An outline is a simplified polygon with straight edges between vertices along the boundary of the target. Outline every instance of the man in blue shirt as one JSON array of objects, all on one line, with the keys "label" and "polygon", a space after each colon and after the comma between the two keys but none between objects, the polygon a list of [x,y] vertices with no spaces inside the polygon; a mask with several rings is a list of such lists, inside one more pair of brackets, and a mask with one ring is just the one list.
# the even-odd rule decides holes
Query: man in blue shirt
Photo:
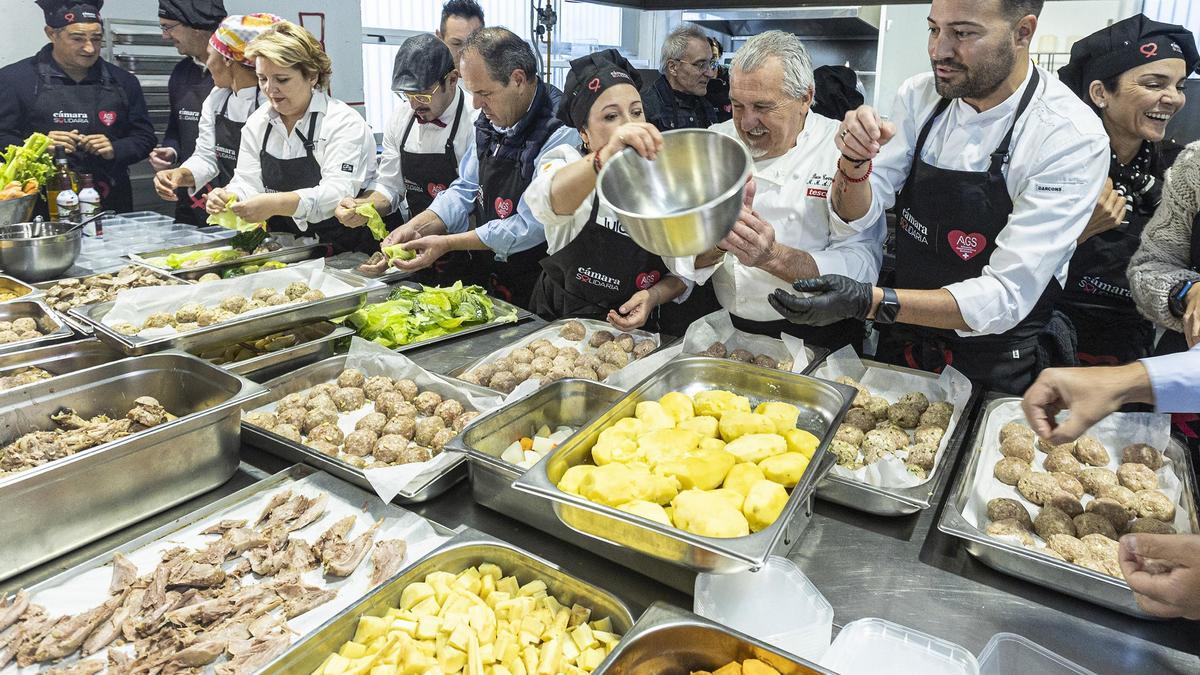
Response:
[{"label": "man in blue shirt", "polygon": [[[529,46],[509,30],[496,26],[476,31],[465,41],[460,59],[461,78],[474,106],[482,110],[475,123],[475,140],[461,159],[457,179],[434,199],[429,208],[389,234],[382,245],[403,244],[418,255],[410,261],[394,260],[393,265],[408,272],[424,269],[450,251],[489,251],[481,256],[475,274],[464,282],[483,283],[493,295],[527,308],[546,253],[544,227],[532,215],[522,196],[545,152],[561,144],[580,144],[578,133],[558,120],[555,114],[561,92],[538,78],[535,58]],[[479,205],[484,223],[471,230],[469,217]]]}]

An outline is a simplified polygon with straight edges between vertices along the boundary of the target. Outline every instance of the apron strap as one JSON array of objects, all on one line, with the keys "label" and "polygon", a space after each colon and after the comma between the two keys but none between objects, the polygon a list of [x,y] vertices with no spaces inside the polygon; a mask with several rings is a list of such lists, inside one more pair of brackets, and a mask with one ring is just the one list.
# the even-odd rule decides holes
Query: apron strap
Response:
[{"label": "apron strap", "polygon": [[910,166],[909,175],[911,176],[921,155],[925,143],[935,121],[941,116],[951,103],[951,99],[946,98],[942,98],[937,105],[934,110],[921,129],[914,147],[913,155]]},{"label": "apron strap", "polygon": [[[457,135],[464,107],[465,96],[460,92],[454,121],[452,125],[450,133],[446,140],[445,151],[449,156],[454,157],[454,141]],[[458,158],[456,157],[456,164]]]},{"label": "apron strap", "polygon": [[297,134],[301,140],[305,148],[308,157],[312,157],[314,153],[315,143],[315,131],[317,116],[315,111],[310,114],[310,120],[308,128],[308,137],[298,131]]},{"label": "apron strap", "polygon": [[1003,164],[1007,162],[1012,139],[1016,125],[1032,100],[1040,81],[1040,75],[1037,67],[1032,65],[1033,70],[1029,83],[1026,87],[1006,135],[991,156],[991,166],[989,170],[993,173],[998,172]]}]

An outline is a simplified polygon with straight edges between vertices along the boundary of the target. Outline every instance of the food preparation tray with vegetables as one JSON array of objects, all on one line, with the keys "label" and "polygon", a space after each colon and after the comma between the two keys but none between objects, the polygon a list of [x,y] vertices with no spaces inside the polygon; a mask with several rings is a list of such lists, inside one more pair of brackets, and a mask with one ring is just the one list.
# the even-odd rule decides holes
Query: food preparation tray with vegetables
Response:
[{"label": "food preparation tray with vegetables", "polygon": [[58,314],[41,302],[34,300],[20,300],[0,304],[0,355],[24,351],[38,347],[68,340],[75,335],[73,328]]},{"label": "food preparation tray with vegetables", "polygon": [[51,417],[67,409],[86,419],[100,414],[121,419],[140,397],[153,397],[174,419],[19,472],[0,475],[0,529],[7,541],[22,542],[19,546],[0,546],[0,578],[6,578],[218,486],[232,476],[238,465],[240,409],[266,392],[260,386],[186,354],[169,352],[97,366],[0,394],[0,417],[6,421],[5,446],[32,432],[51,429]]},{"label": "food preparation tray with vegetables", "polygon": [[[49,616],[81,621],[90,610],[113,598],[124,598],[113,613],[115,628],[105,621],[80,643],[47,645],[41,666],[62,654],[58,668],[109,661],[110,673],[114,664],[139,659],[138,665],[169,672],[186,664],[208,674],[223,666],[250,673],[398,572],[445,542],[448,533],[416,515],[378,500],[341,480],[302,465],[294,465],[19,592],[15,599],[26,598],[30,607],[42,607]],[[148,618],[182,593],[195,593],[187,586],[209,595],[208,615],[194,625],[179,610],[169,615],[175,620],[158,625]],[[145,595],[155,591],[133,581],[153,579],[165,567],[174,580],[160,602],[151,602]],[[287,530],[286,550],[295,552],[282,561],[272,560],[270,542],[263,533],[281,525]],[[127,630],[156,630],[154,637],[119,641],[120,617],[129,619]],[[280,598],[256,607],[260,589]],[[322,540],[337,540],[337,549],[320,545]],[[243,639],[253,647],[248,652],[237,648]],[[240,610],[240,616],[229,617],[229,604]],[[245,635],[245,628],[253,619],[254,635]],[[228,639],[204,644],[223,634]],[[232,578],[251,583],[228,584]]]},{"label": "food preparation tray with vegetables", "polygon": [[[1136,617],[1149,616],[1136,604],[1129,586],[1123,578],[1068,562],[1055,552],[1024,545],[1017,538],[988,535],[987,502],[997,495],[1009,492],[993,474],[993,462],[1002,457],[998,437],[999,429],[1011,420],[1021,419],[1020,398],[996,397],[985,403],[970,444],[971,455],[950,489],[939,523],[939,530],[963,540],[968,552],[989,567],[1036,584]],[[1173,526],[1176,532],[1199,532],[1195,491],[1195,474],[1190,452],[1176,439],[1163,440],[1161,455],[1165,460],[1157,473],[1167,476],[1172,488],[1178,490],[1178,504]],[[1144,437],[1150,428],[1138,422],[1122,423],[1120,412],[1101,421],[1087,433],[1110,440],[1129,435],[1122,443],[1134,440],[1149,443],[1154,441]],[[1025,497],[1013,489],[1011,501],[1025,501]],[[1132,418],[1146,418],[1149,414],[1128,414]],[[1168,438],[1164,419],[1162,439]],[[1116,549],[1116,541],[1110,541],[1110,547]]]},{"label": "food preparation tray with vegetables", "polygon": [[[495,566],[505,576],[515,576],[520,588],[541,589],[558,604],[572,610],[576,606],[591,619],[610,627],[605,633],[619,635],[629,631],[634,622],[629,609],[615,596],[564,572],[557,566],[508,543],[468,528],[429,555],[404,569],[387,583],[339,614],[266,667],[263,672],[271,674],[311,673],[323,668],[331,655],[345,649],[343,645],[361,634],[364,617],[380,617],[386,622],[389,610],[401,607],[414,594],[413,587],[432,574],[456,575],[474,567]],[[420,625],[414,629],[415,633],[433,638],[439,635],[438,625],[429,620],[429,633],[421,633]],[[466,627],[467,641],[479,642],[476,632]],[[518,602],[524,595],[512,593],[512,602]],[[556,667],[549,666],[544,672],[561,672]],[[535,600],[533,604],[545,606],[545,600]],[[540,634],[531,638],[540,643]]]},{"label": "food preparation tray with vegetables", "polygon": [[0,392],[7,391],[34,383],[116,361],[125,357],[92,337],[91,338],[55,344],[0,356]]},{"label": "food preparation tray with vegetables", "polygon": [[[722,359],[687,357],[672,361],[650,375],[623,398],[535,465],[513,484],[515,488],[551,500],[556,515],[572,530],[701,572],[728,573],[760,568],[770,554],[789,551],[811,518],[811,498],[816,485],[832,463],[826,448],[854,396],[851,388],[805,376]],[[561,490],[558,486],[569,470],[592,463],[592,452],[602,434],[631,417],[642,405],[671,395],[693,397],[711,391],[714,398],[721,392],[751,408],[772,401],[796,407],[793,432],[812,437],[811,458],[771,521],[749,535],[704,536]]]},{"label": "food preparation tray with vegetables", "polygon": [[749,636],[694,614],[657,601],[648,608],[596,672],[608,675],[685,675],[699,671],[714,672],[726,664],[754,659],[785,675],[833,674],[829,670],[789,654]]},{"label": "food preparation tray with vegetables", "polygon": [[[255,264],[273,260],[286,263],[297,262],[312,259],[314,247],[321,248],[319,244],[298,244],[292,235],[272,234],[252,252],[234,248],[230,241],[226,239],[129,254],[130,260],[174,274],[201,275],[227,268],[232,263],[239,265]],[[189,257],[204,256],[195,264],[188,264]]]},{"label": "food preparation tray with vegetables", "polygon": [[316,324],[298,327],[263,337],[200,350],[196,355],[237,374],[262,382],[291,371],[300,366],[334,356],[338,342],[353,335],[352,329],[329,322],[321,322]]},{"label": "food preparation tray with vegetables", "polygon": [[10,276],[4,275],[0,275],[0,303],[7,303],[15,300],[26,299],[35,290],[32,286]]},{"label": "food preparation tray with vegetables", "polygon": [[185,268],[174,271],[172,275],[187,281],[195,282],[208,275],[215,275],[220,278],[233,278],[272,269],[277,269],[295,263],[325,257],[330,250],[328,245],[314,243],[288,246],[273,252],[252,256],[255,260],[241,258],[194,268]]},{"label": "food preparation tray with vegetables", "polygon": [[694,575],[679,567],[648,557],[630,549],[594,539],[565,526],[540,498],[514,489],[512,485],[527,469],[504,460],[501,455],[512,442],[533,435],[538,427],[582,429],[624,395],[622,391],[600,383],[576,379],[556,381],[523,398],[479,417],[446,447],[468,455],[471,488],[474,500],[482,505],[567,542],[595,552],[600,556],[658,580],[683,592],[692,593]]},{"label": "food preparation tray with vegetables", "polygon": [[[425,287],[413,282],[403,282],[392,289],[386,300],[368,305],[348,317],[346,325],[353,327],[361,337],[398,352],[402,352],[493,329],[530,318],[533,313],[487,294],[478,286]],[[350,273],[364,279],[368,277]],[[383,283],[372,279],[373,283]]]}]

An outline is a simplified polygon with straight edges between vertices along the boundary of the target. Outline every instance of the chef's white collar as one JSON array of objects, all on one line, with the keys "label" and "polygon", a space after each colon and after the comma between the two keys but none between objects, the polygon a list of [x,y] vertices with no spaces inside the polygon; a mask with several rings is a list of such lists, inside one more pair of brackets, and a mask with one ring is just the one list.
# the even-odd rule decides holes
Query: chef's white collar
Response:
[{"label": "chef's white collar", "polygon": [[1037,66],[1031,61],[1024,80],[1011,95],[998,105],[980,113],[960,98],[953,103],[957,106],[958,118],[965,124],[985,124],[1002,119],[1013,113],[1018,106],[1021,98],[1032,76],[1034,70]]},{"label": "chef's white collar", "polygon": [[[302,120],[310,113],[326,113],[328,108],[329,96],[322,91],[314,90],[308,107],[301,117]],[[279,113],[268,102],[268,116],[271,121],[281,121]]]},{"label": "chef's white collar", "polygon": [[438,119],[440,121],[444,123],[449,127],[452,123],[455,115],[457,111],[460,98],[465,94],[457,87],[455,87],[455,93],[450,103],[447,108]]}]

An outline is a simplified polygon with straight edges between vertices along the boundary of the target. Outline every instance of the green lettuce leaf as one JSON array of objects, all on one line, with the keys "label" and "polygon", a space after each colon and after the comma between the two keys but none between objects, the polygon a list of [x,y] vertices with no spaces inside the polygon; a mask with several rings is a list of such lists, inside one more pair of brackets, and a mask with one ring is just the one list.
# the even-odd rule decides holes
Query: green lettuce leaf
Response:
[{"label": "green lettuce leaf", "polygon": [[381,241],[387,236],[388,232],[386,226],[376,208],[372,203],[368,202],[355,207],[355,210],[357,214],[367,218],[367,226],[376,241]]},{"label": "green lettuce leaf", "polygon": [[[463,286],[460,282],[450,287],[416,287],[400,286],[394,289],[387,301],[365,306],[349,316],[347,323],[356,329],[360,336],[389,348],[402,346],[456,332],[468,326],[481,324],[497,319],[492,300],[480,286]],[[513,314],[498,318],[503,321],[515,321],[517,315]]]},{"label": "green lettuce leaf", "polygon": [[[247,232],[259,229],[266,229],[266,222],[252,223],[245,220],[230,209],[228,208],[221,213],[209,215],[206,222],[211,225],[215,225],[240,232]],[[232,195],[227,205],[232,206],[236,201],[237,197]]]}]

